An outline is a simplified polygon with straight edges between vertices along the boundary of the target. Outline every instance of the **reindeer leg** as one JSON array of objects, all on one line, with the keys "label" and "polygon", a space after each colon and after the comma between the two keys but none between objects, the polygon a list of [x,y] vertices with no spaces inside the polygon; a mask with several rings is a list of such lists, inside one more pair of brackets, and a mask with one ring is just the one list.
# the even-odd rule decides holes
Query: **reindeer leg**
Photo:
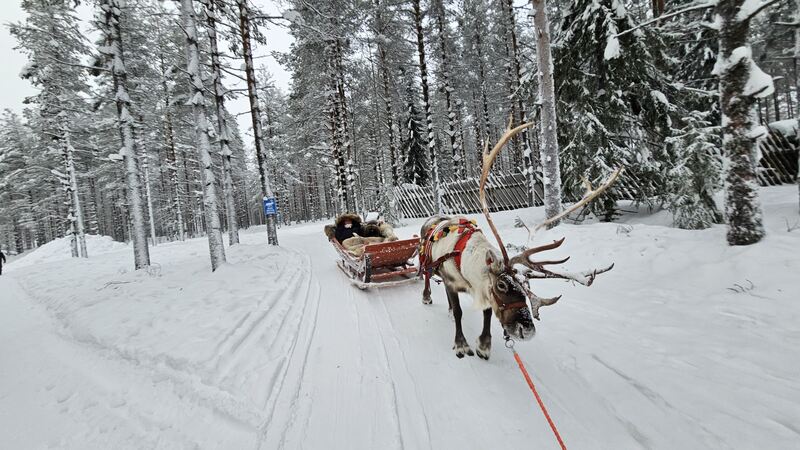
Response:
[{"label": "reindeer leg", "polygon": [[492,309],[488,308],[483,311],[484,322],[483,320],[483,329],[481,334],[477,340],[477,346],[476,351],[478,356],[483,359],[488,360],[491,352],[491,325]]},{"label": "reindeer leg", "polygon": [[430,283],[430,277],[426,275],[424,277],[424,282],[425,284],[423,294],[422,303],[428,305],[432,304],[431,292]]},{"label": "reindeer leg", "polygon": [[461,321],[462,315],[462,311],[459,299],[458,292],[446,289],[449,304],[452,310],[456,328],[455,339],[453,348],[458,358],[463,358],[465,354],[470,356],[474,355],[473,351],[468,344],[463,334]]}]

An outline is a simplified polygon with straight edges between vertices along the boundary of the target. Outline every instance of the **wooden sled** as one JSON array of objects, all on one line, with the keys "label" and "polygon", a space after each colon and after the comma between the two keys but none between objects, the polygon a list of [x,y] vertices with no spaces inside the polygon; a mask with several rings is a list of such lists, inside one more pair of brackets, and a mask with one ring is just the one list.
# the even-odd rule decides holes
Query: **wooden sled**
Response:
[{"label": "wooden sled", "polygon": [[420,238],[416,237],[411,239],[393,241],[366,245],[362,257],[357,257],[349,252],[335,239],[329,239],[341,257],[337,264],[354,285],[362,290],[372,287],[383,287],[394,286],[418,281],[417,274],[418,269],[413,260],[417,253]]}]

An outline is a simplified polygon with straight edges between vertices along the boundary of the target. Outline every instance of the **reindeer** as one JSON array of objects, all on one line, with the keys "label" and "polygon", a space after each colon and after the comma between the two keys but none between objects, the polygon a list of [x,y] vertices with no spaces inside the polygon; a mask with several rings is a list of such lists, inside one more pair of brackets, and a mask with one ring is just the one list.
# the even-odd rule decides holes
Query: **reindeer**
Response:
[{"label": "reindeer", "polygon": [[[529,290],[529,279],[558,278],[571,280],[587,286],[592,284],[596,276],[612,269],[613,265],[600,269],[575,273],[559,271],[545,267],[566,262],[570,257],[553,261],[531,261],[532,255],[557,248],[564,242],[564,238],[548,244],[529,249],[513,257],[509,257],[489,213],[485,193],[485,185],[495,159],[506,143],[518,133],[532,124],[528,123],[506,131],[490,153],[484,150],[479,192],[484,214],[499,246],[499,250],[493,246],[475,224],[463,217],[435,216],[429,218],[421,228],[420,255],[420,270],[426,280],[422,302],[431,305],[430,276],[436,274],[443,280],[450,309],[455,322],[455,340],[453,349],[458,358],[474,355],[462,332],[462,311],[458,293],[466,292],[474,299],[474,307],[483,311],[483,329],[476,343],[476,352],[480,358],[488,360],[491,352],[491,316],[493,312],[502,325],[506,338],[529,340],[536,334],[533,319],[539,320],[539,308],[557,303],[561,296],[543,299]],[[583,198],[569,209],[537,226],[535,230],[553,223],[586,204],[606,190],[619,176],[621,169],[617,169],[601,186],[593,190],[586,180],[587,191]],[[515,266],[523,266],[524,270],[518,271]]]}]

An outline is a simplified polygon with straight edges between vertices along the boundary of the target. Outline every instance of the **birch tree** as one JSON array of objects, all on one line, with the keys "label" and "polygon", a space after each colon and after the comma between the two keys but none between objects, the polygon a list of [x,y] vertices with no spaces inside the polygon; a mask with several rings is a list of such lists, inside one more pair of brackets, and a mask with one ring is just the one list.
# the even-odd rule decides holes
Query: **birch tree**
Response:
[{"label": "birch tree", "polygon": [[184,30],[186,35],[187,57],[187,70],[192,89],[192,94],[188,103],[192,106],[198,155],[201,166],[201,177],[206,228],[209,246],[212,272],[226,261],[220,221],[218,211],[215,175],[212,166],[212,160],[210,150],[210,136],[214,131],[206,116],[206,108],[205,89],[201,75],[198,39],[196,24],[196,13],[191,0],[181,0],[181,13]]},{"label": "birch tree", "polygon": [[[553,71],[553,64],[550,46],[550,34],[546,0],[532,0],[534,33],[536,39],[537,61],[539,77],[539,102],[541,106],[541,122],[539,126],[541,145],[540,155],[543,174],[545,215],[548,219],[558,215],[561,211],[561,177],[557,136],[557,125]],[[558,225],[557,221],[553,226]]]}]

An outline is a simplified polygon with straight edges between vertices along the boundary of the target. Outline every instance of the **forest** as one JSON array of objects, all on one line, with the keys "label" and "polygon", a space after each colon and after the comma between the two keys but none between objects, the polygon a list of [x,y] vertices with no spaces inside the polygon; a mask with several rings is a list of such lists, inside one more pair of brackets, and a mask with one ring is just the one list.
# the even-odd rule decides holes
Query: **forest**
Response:
[{"label": "forest", "polygon": [[[225,260],[224,246],[238,243],[238,230],[266,223],[270,244],[279,244],[279,226],[334,217],[342,212],[377,213],[391,223],[438,213],[478,213],[478,185],[484,148],[493,146],[506,129],[530,122],[534,125],[513,139],[495,166],[488,188],[493,211],[545,205],[549,217],[582,196],[586,183],[598,183],[619,167],[625,170],[618,183],[594,203],[565,219],[577,224],[589,216],[612,222],[622,214],[617,200],[632,200],[638,207],[669,210],[675,227],[695,230],[726,223],[730,245],[754,244],[764,237],[757,186],[797,183],[799,98],[800,4],[797,0],[428,0],[279,0],[280,15],[270,15],[248,0],[21,0],[27,19],[7,25],[29,63],[19,71],[39,92],[27,99],[21,115],[7,108],[0,119],[0,247],[16,254],[71,235],[73,256],[87,256],[85,234],[98,234],[133,243],[136,269],[149,266],[148,245],[208,235],[213,270]],[[292,77],[288,91],[279,88],[252,50],[270,48],[264,29],[282,29],[294,39],[289,52],[274,54]],[[240,97],[248,98],[249,127],[241,129],[225,103]],[[75,8],[88,6],[95,12],[92,21],[80,20]],[[264,214],[263,199],[276,199],[278,215]]]}]

